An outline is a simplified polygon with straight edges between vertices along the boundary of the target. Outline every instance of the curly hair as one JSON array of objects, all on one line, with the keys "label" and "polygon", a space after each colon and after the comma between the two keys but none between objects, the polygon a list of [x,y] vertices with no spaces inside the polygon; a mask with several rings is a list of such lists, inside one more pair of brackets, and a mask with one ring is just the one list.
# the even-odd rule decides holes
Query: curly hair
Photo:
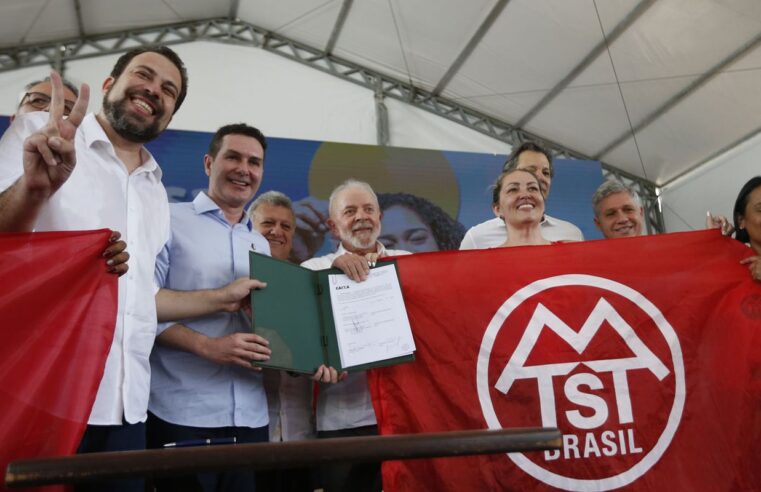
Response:
[{"label": "curly hair", "polygon": [[436,243],[440,250],[457,250],[465,233],[465,229],[463,225],[451,217],[442,209],[428,200],[417,196],[405,193],[378,193],[379,206],[382,212],[393,206],[403,206],[413,211],[430,227]]},{"label": "curly hair", "polygon": [[750,242],[750,238],[746,229],[741,229],[739,226],[740,220],[745,214],[749,199],[749,195],[757,188],[761,185],[761,176],[755,176],[748,181],[741,189],[736,200],[733,211],[733,218],[735,230],[735,238],[739,241],[746,243]]}]

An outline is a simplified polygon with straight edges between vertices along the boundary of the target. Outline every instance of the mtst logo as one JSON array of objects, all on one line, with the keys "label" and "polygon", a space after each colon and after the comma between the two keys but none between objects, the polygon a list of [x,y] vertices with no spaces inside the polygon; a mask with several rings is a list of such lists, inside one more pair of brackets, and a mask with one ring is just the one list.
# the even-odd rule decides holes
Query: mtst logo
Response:
[{"label": "mtst logo", "polygon": [[490,428],[537,426],[559,427],[563,434],[563,449],[530,456],[516,453],[507,455],[525,472],[548,485],[569,490],[609,490],[631,483],[650,469],[666,450],[678,426],[685,400],[684,368],[678,338],[663,314],[643,295],[627,286],[608,279],[586,275],[563,275],[537,281],[519,290],[501,306],[488,325],[480,349],[477,370],[478,395],[485,420]]}]

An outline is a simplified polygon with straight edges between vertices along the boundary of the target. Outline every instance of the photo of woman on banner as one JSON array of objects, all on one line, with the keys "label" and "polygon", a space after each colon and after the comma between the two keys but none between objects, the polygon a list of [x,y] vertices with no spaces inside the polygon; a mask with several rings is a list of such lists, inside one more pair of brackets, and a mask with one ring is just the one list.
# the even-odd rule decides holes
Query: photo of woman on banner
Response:
[{"label": "photo of woman on banner", "polygon": [[379,193],[378,198],[382,213],[382,232],[378,240],[388,248],[405,250],[413,253],[446,250],[457,250],[465,232],[464,226],[452,218],[438,206],[426,199],[406,193]]},{"label": "photo of woman on banner", "polygon": [[[399,241],[406,237],[412,244],[406,248],[412,252],[456,249],[465,229],[452,217],[457,217],[460,204],[459,186],[452,166],[441,151],[324,142],[315,153],[309,170],[308,183],[309,196],[294,203],[296,222],[293,253],[296,260],[301,261],[332,252],[337,246],[325,223],[328,217],[328,196],[337,183],[352,178],[368,182],[378,192],[384,214],[380,240]],[[385,217],[384,194],[394,194],[389,200],[389,218]],[[392,207],[391,200],[397,205]]]}]

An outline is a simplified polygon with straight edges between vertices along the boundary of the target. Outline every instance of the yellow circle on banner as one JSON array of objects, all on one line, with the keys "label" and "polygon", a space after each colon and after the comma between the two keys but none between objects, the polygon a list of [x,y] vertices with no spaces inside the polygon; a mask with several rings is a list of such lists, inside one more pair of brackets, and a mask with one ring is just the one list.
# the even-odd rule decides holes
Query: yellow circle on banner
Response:
[{"label": "yellow circle on banner", "polygon": [[458,216],[460,199],[457,179],[449,162],[441,151],[433,150],[323,142],[313,156],[309,172],[309,194],[320,199],[327,200],[332,190],[346,180],[351,178],[368,182],[376,193],[406,193],[427,199],[440,207],[454,219]]}]

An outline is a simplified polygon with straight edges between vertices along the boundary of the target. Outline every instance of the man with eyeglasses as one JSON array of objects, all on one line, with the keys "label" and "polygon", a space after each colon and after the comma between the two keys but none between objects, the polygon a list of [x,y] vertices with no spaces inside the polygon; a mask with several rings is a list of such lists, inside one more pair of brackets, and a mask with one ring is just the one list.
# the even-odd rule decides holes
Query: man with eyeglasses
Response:
[{"label": "man with eyeglasses", "polygon": [[[37,111],[49,112],[52,95],[52,84],[49,76],[43,79],[30,82],[24,88],[24,92],[21,96],[16,112],[10,116],[11,124],[18,116]],[[121,233],[115,230],[109,240],[109,244],[103,253],[109,272],[121,276],[127,272],[129,255],[126,250],[126,243],[120,239]],[[73,83],[61,77],[64,98],[63,115],[68,117],[79,95],[79,90]]]},{"label": "man with eyeglasses", "polygon": [[[9,118],[12,123],[16,117],[20,115],[36,111],[49,111],[52,93],[52,86],[49,76],[41,80],[37,80],[30,83],[25,86],[24,91],[15,114]],[[64,95],[63,113],[64,117],[69,115],[79,94],[77,87],[66,79],[62,79]]]}]

